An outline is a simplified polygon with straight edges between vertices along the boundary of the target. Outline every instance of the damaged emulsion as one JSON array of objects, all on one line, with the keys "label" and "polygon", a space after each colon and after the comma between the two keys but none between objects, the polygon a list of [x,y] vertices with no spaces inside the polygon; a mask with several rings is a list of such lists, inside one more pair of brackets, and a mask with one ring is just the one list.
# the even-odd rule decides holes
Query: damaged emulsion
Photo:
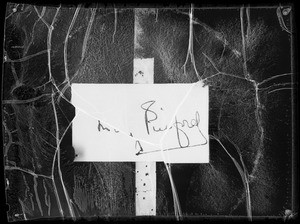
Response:
[{"label": "damaged emulsion", "polygon": [[[277,116],[287,117],[291,105],[282,92],[290,93],[290,86],[276,78],[284,77],[292,77],[289,64],[289,50],[292,31],[288,23],[290,8],[280,6],[279,8],[254,9],[247,7],[245,16],[241,16],[242,25],[246,16],[248,21],[243,36],[246,49],[242,51],[240,22],[230,25],[230,17],[238,17],[238,10],[205,10],[197,10],[190,17],[191,25],[190,34],[196,34],[190,38],[189,55],[195,55],[195,63],[204,80],[209,80],[210,90],[210,103],[214,103],[210,111],[210,127],[216,124],[212,117],[219,117],[217,129],[224,132],[242,148],[242,155],[249,164],[255,164],[253,171],[249,170],[252,208],[255,215],[275,215],[284,207],[290,208],[290,176],[286,164],[290,164],[290,134],[286,131],[291,123],[289,119],[279,120]],[[43,153],[42,161],[54,161],[54,165],[60,164],[59,156],[53,157],[55,143],[51,139],[56,129],[63,131],[71,121],[66,124],[50,119],[51,107],[50,97],[38,98],[42,94],[30,81],[35,80],[47,80],[49,74],[49,82],[65,79],[73,82],[111,82],[120,76],[120,82],[131,82],[131,72],[119,72],[127,70],[125,65],[131,60],[129,46],[125,44],[128,40],[121,29],[127,21],[122,18],[115,22],[114,43],[118,51],[107,44],[111,37],[109,27],[114,21],[109,19],[98,41],[94,41],[99,34],[95,27],[100,27],[102,23],[95,9],[32,6],[21,4],[8,4],[5,35],[5,49],[8,58],[4,72],[4,95],[11,90],[10,75],[17,63],[21,64],[24,71],[25,84],[16,88],[11,92],[13,98],[5,97],[7,105],[3,112],[8,113],[5,131],[12,136],[6,146],[7,150],[12,156],[8,156],[14,166],[21,165],[25,167],[40,160],[38,152]],[[201,164],[194,172],[189,184],[189,189],[184,189],[184,194],[188,195],[182,204],[187,203],[187,214],[195,214],[228,215],[230,207],[233,216],[243,214],[245,198],[249,195],[238,186],[239,181],[228,167],[232,162],[228,156],[223,157],[218,147],[212,147],[210,164]],[[170,82],[190,82],[192,74],[187,71],[187,76],[183,76],[179,69],[182,64],[179,42],[186,42],[187,37],[178,21],[183,21],[180,16],[187,20],[189,15],[172,14],[177,15],[168,20],[167,11],[157,10],[153,23],[145,23],[143,31],[147,37],[147,43],[155,43],[153,49],[156,54],[155,81],[166,80]],[[111,166],[101,166],[106,177],[105,183],[110,184],[110,191],[100,200],[96,190],[101,191],[101,176],[96,176],[94,193],[88,189],[92,187],[85,184],[87,180],[83,179],[79,187],[83,191],[76,191],[72,200],[66,196],[66,202],[70,201],[74,210],[82,209],[82,213],[76,212],[76,216],[90,216],[89,207],[85,198],[95,202],[98,214],[115,215],[110,212],[127,210],[127,205],[117,210],[114,200],[120,182],[114,182],[119,173],[115,170],[111,173]],[[12,172],[5,167],[9,185],[7,193],[10,210],[8,214],[11,220],[30,219],[41,215],[37,209],[37,201],[32,198],[33,190],[29,191],[31,183],[24,180],[15,182],[18,176],[34,175],[39,171],[37,165],[34,173],[26,173],[27,169],[20,169]],[[68,215],[68,208],[60,206],[65,194],[56,190],[58,178],[56,174],[51,177],[39,176],[38,180],[45,178],[43,183],[48,196],[45,205],[49,205],[48,216],[60,216]],[[150,106],[147,110],[149,103],[143,106],[148,117],[145,122],[149,126],[149,134],[165,129],[153,126],[156,111]],[[242,85],[245,80],[254,86],[255,95],[247,99],[241,98],[241,94],[234,94],[236,88],[244,92]],[[186,138],[182,131],[182,124],[191,126],[198,122],[196,117],[191,122],[177,121],[169,129],[176,128],[182,144]],[[230,45],[220,45],[215,54],[209,50],[216,49],[217,39],[212,35],[221,30]],[[237,76],[233,74],[242,74],[240,59],[246,60],[250,77]],[[99,76],[99,62],[110,61],[103,68],[110,76]],[[46,106],[35,113],[28,113],[24,108],[30,112],[40,101]],[[99,121],[98,125],[99,131],[120,132],[106,127]],[[273,52],[278,46],[274,39],[280,39],[280,48],[286,48],[287,52]],[[34,127],[36,131],[26,132],[18,127],[21,123],[30,128]],[[61,118],[64,112],[55,106],[53,112]],[[117,72],[109,67],[112,61],[117,61],[118,67]],[[293,216],[293,210],[285,209],[284,218]],[[254,101],[255,111],[245,111]],[[218,100],[225,95],[224,105],[219,106]],[[34,74],[29,70],[46,71],[50,68],[48,72]],[[228,104],[229,99],[236,103],[230,107],[222,106]],[[203,36],[199,31],[200,27],[206,28]],[[75,73],[82,64],[83,72]],[[58,102],[53,95],[53,104],[58,106]],[[18,69],[16,83],[21,80]],[[61,151],[56,154],[64,156],[65,148]],[[78,171],[76,180],[79,184],[78,175],[86,176]],[[110,50],[99,53],[99,49],[106,48]],[[263,23],[256,23],[259,15]],[[23,195],[22,183],[27,187]],[[162,210],[158,200],[157,211]],[[29,152],[36,150],[33,158]],[[114,15],[122,16],[121,10]],[[229,19],[225,16],[223,12],[230,14]],[[43,55],[50,57],[44,62]],[[261,101],[268,96],[269,102]],[[219,115],[213,113],[213,110],[220,111]],[[48,168],[48,163],[44,162],[43,167]],[[57,86],[60,90],[61,83],[57,81]],[[220,24],[220,19],[224,19],[224,25]],[[114,58],[109,55],[117,55],[121,57]],[[127,30],[133,31],[128,24]],[[279,84],[272,84],[275,79]],[[93,71],[84,68],[95,68]],[[96,63],[89,58],[95,58]],[[82,164],[76,164],[81,169]],[[45,129],[38,129],[39,125]],[[139,141],[136,146],[141,147]],[[216,40],[212,43],[206,41]],[[77,69],[67,70],[72,67]],[[25,178],[31,180],[31,176]]]}]

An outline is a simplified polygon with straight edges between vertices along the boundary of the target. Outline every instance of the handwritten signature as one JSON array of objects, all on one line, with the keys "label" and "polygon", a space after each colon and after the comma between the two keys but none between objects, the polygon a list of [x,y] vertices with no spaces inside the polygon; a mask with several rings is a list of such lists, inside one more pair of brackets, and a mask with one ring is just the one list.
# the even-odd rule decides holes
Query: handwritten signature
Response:
[{"label": "handwritten signature", "polygon": [[[164,151],[191,147],[203,145],[206,145],[208,142],[207,138],[203,134],[200,128],[200,116],[198,111],[195,112],[195,117],[189,120],[184,119],[179,122],[176,115],[174,121],[171,126],[165,125],[162,127],[156,127],[154,124],[157,119],[158,119],[158,115],[155,111],[153,107],[156,102],[157,101],[151,100],[144,103],[140,106],[144,113],[144,120],[146,132],[149,135],[160,132],[164,132],[174,128],[176,132],[177,142],[180,147],[175,147],[162,150]],[[190,139],[186,131],[184,131],[188,129],[195,129],[200,135],[204,142],[196,145],[190,145]],[[156,150],[144,152],[144,150],[140,142],[136,139],[135,148],[139,151],[135,154],[138,155],[160,151],[161,150]],[[103,131],[119,133],[119,131],[115,129],[111,129],[103,125],[99,119],[98,121],[98,131],[101,132]],[[133,137],[132,131],[129,136]]]},{"label": "handwritten signature", "polygon": [[[178,121],[176,115],[175,118],[175,122],[170,126],[166,125],[162,128],[158,128],[153,125],[152,128],[153,132],[161,132],[175,128],[177,137],[178,145],[179,143],[180,148],[185,148],[190,146],[190,140],[184,128],[190,128],[188,129],[196,128],[199,133],[203,138],[206,141],[200,145],[204,145],[207,144],[207,140],[200,129],[200,116],[198,111],[196,111],[195,114],[195,118],[192,119],[188,121],[187,119],[183,119],[182,121]],[[149,136],[151,134],[149,128],[150,124],[154,122],[154,121],[158,119],[158,116],[156,112],[151,108],[155,103],[157,101],[151,100],[142,104],[141,107],[145,112],[144,113],[145,124],[146,130]]]}]

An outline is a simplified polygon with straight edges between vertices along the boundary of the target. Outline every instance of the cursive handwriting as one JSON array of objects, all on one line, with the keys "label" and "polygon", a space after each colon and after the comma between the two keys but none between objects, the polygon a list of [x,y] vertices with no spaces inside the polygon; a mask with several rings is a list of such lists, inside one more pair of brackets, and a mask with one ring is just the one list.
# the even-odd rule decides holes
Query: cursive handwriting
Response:
[{"label": "cursive handwriting", "polygon": [[[151,123],[151,122],[156,120],[157,118],[157,114],[153,111],[149,109],[155,102],[154,100],[150,100],[152,101],[148,101],[142,104],[141,107],[144,111],[145,109],[145,124],[148,135],[150,134],[149,131],[149,123]],[[151,119],[149,119],[149,117],[150,115],[152,115],[155,117]]]},{"label": "cursive handwriting", "polygon": [[[200,126],[200,116],[198,111],[196,111],[195,114],[195,118],[194,118],[189,121],[186,119],[179,121],[177,120],[177,116],[175,116],[175,121],[169,128],[167,124],[163,127],[156,128],[153,124],[151,129],[155,132],[161,132],[166,131],[168,128],[169,130],[175,127],[177,139],[180,148],[185,148],[190,146],[190,141],[189,137],[185,131],[184,132],[184,128],[188,128],[190,129],[195,127],[200,134],[204,138],[205,142],[203,145],[207,144],[207,140],[200,129],[199,124]],[[151,123],[157,120],[158,116],[156,112],[151,107],[156,103],[153,99],[142,104],[141,107],[144,111],[144,117],[146,130],[148,134],[149,136],[150,134],[149,127]],[[148,118],[151,116],[151,119]]]},{"label": "cursive handwriting", "polygon": [[[110,132],[111,130],[107,127],[103,126],[100,120],[98,120],[98,131],[101,132],[101,130],[107,131]],[[120,132],[116,129],[113,129],[115,133],[119,133]]]},{"label": "cursive handwriting", "polygon": [[102,129],[103,130],[110,131],[110,129],[106,127],[104,127],[101,123],[99,119],[98,122],[98,130],[100,133]]},{"label": "cursive handwriting", "polygon": [[137,156],[141,154],[143,154],[143,148],[138,140],[135,142],[135,148],[136,150],[138,146],[139,148],[139,150],[136,154]]},{"label": "cursive handwriting", "polygon": [[[164,149],[163,151],[199,146],[207,144],[208,142],[207,138],[203,134],[200,128],[200,115],[198,111],[195,111],[195,115],[192,119],[188,119],[178,120],[177,116],[175,116],[174,121],[170,126],[166,125],[159,127],[155,126],[155,122],[158,118],[157,109],[153,108],[156,102],[155,100],[150,100],[141,104],[140,108],[144,111],[144,122],[146,131],[148,135],[155,133],[167,131],[171,129],[175,129],[175,133],[177,140],[178,146],[172,148]],[[191,144],[191,141],[188,135],[187,129],[194,129],[201,135],[205,142],[196,144]],[[160,151],[162,150],[144,151],[140,141],[136,140],[135,144],[135,148],[138,152],[136,154],[137,156],[143,154],[151,153]],[[111,129],[103,125],[99,119],[98,122],[98,132],[104,131],[114,133],[110,131],[112,130],[116,133],[120,131],[113,128]],[[129,136],[133,138],[133,133],[129,131]],[[160,110],[164,110],[160,106]]]}]

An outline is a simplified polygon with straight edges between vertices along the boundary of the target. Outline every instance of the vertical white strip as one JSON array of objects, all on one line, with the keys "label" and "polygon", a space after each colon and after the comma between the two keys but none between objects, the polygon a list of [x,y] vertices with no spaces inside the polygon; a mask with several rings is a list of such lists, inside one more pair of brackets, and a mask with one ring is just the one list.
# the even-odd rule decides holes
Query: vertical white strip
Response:
[{"label": "vertical white strip", "polygon": [[[156,162],[136,162],[136,201],[135,199],[136,205],[136,216],[156,216]],[[138,84],[153,83],[154,79],[153,70],[154,72],[154,58],[149,58],[145,59],[135,58],[134,61],[134,72],[133,83]]]},{"label": "vertical white strip", "polygon": [[[136,212],[136,216],[156,216],[156,162],[136,162],[136,171],[135,169],[136,177],[136,191],[135,196]],[[154,83],[154,58],[141,58],[135,53],[133,75],[133,83],[138,84],[150,84]],[[135,9],[135,23],[134,46],[134,51],[136,52],[137,49],[141,50],[142,48],[139,44],[139,37],[142,33],[142,30],[139,24],[139,9]]]}]

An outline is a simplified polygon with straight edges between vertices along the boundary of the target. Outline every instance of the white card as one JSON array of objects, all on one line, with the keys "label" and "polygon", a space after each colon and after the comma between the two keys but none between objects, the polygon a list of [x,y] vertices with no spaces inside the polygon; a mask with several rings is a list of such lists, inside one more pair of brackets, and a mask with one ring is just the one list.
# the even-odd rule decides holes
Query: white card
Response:
[{"label": "white card", "polygon": [[201,82],[190,84],[78,84],[72,84],[72,103],[76,109],[76,114],[73,121],[72,134],[73,146],[77,155],[75,161],[85,162],[92,161],[120,162],[153,161],[164,161],[170,163],[209,163],[209,138],[208,133],[209,115],[209,95],[208,86],[203,87]]}]

